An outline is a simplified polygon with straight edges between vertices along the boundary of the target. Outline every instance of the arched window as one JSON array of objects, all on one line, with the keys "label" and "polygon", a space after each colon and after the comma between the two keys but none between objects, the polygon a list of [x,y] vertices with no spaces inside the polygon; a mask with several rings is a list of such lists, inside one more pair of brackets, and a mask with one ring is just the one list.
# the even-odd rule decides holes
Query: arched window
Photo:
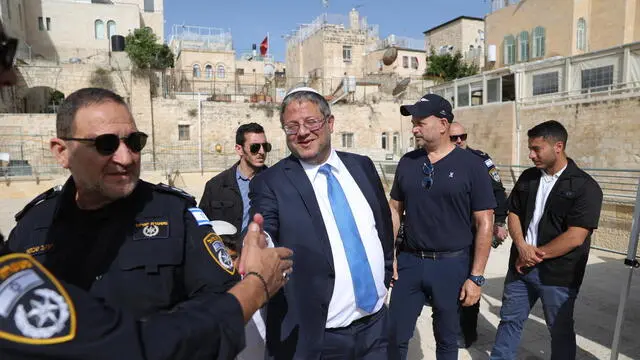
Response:
[{"label": "arched window", "polygon": [[586,50],[587,39],[586,34],[587,29],[586,28],[586,22],[584,18],[579,18],[577,24],[577,49],[580,50]]},{"label": "arched window", "polygon": [[205,75],[207,79],[211,79],[213,76],[213,69],[212,65],[208,64],[205,67]]},{"label": "arched window", "polygon": [[516,56],[515,40],[513,35],[507,35],[504,39],[504,46],[503,50],[504,54],[504,64],[507,65],[514,64]]},{"label": "arched window", "polygon": [[193,77],[195,78],[199,78],[201,74],[200,64],[194,64],[193,67]]},{"label": "arched window", "polygon": [[518,39],[519,45],[519,61],[525,62],[529,60],[529,33],[526,31],[522,31],[519,35]]},{"label": "arched window", "polygon": [[112,36],[117,34],[116,31],[116,22],[112,20],[111,20],[107,22],[107,29],[108,39],[111,39]]},{"label": "arched window", "polygon": [[533,32],[533,58],[540,58],[545,56],[545,29],[542,27],[536,27]]},{"label": "arched window", "polygon": [[383,132],[381,138],[381,148],[384,149],[388,149],[388,134],[385,132]]},{"label": "arched window", "polygon": [[95,20],[94,26],[95,30],[95,39],[104,39],[105,30],[104,27],[104,23],[103,21],[98,19],[99,20]]},{"label": "arched window", "polygon": [[222,79],[226,78],[225,77],[225,69],[224,65],[218,65],[217,68],[217,78]]}]

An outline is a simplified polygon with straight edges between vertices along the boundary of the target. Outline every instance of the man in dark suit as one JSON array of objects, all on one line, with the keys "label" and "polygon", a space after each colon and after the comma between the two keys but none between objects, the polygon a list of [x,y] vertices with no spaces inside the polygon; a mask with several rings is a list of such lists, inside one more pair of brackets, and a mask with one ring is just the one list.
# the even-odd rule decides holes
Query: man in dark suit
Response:
[{"label": "man in dark suit", "polygon": [[235,149],[240,158],[232,167],[215,176],[207,182],[199,206],[209,219],[225,221],[233,225],[237,230],[236,236],[230,236],[231,243],[227,243],[233,255],[239,251],[239,235],[249,223],[249,202],[248,198],[249,188],[249,183],[256,174],[265,168],[267,153],[271,151],[271,144],[267,142],[263,127],[256,123],[249,123],[239,126],[236,132],[236,142]]},{"label": "man in dark suit", "polygon": [[295,253],[296,268],[286,288],[274,296],[267,309],[267,357],[280,359],[388,359],[389,323],[386,307],[384,303],[392,273],[393,238],[390,211],[379,176],[372,161],[368,157],[332,150],[331,142],[334,120],[328,102],[312,88],[295,88],[285,96],[281,109],[280,118],[291,155],[260,174],[250,184],[251,213],[260,213],[265,217],[264,230],[271,245],[290,247]]}]

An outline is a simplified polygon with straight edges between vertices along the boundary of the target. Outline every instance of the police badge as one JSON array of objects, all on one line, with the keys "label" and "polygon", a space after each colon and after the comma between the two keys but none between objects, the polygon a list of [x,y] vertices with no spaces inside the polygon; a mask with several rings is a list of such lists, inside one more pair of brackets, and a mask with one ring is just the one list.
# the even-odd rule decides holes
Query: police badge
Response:
[{"label": "police badge", "polygon": [[74,306],[68,294],[58,281],[40,264],[29,255],[16,253],[0,257],[0,338],[13,342],[34,345],[46,345],[62,343],[71,340],[75,337],[77,324]]},{"label": "police badge", "polygon": [[210,233],[202,240],[207,250],[210,255],[216,262],[222,268],[231,275],[234,275],[236,270],[232,259],[228,252],[226,247],[223,242],[220,236],[214,233]]}]

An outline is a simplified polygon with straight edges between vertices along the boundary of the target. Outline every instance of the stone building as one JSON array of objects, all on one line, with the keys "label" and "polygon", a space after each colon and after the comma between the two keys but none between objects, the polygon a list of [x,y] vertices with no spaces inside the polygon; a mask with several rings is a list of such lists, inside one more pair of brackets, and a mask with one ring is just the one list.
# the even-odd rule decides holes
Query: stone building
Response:
[{"label": "stone building", "polygon": [[484,66],[484,53],[485,27],[483,19],[469,16],[460,16],[456,18],[429,29],[424,32],[425,49],[428,53],[432,51],[436,54],[442,55],[448,53],[455,54],[458,50],[468,63],[474,63],[481,68]]},{"label": "stone building", "polygon": [[[529,0],[525,1],[503,0],[492,0],[492,12],[485,17],[486,27],[487,69],[493,69],[524,62],[559,57],[579,55],[640,41],[640,10],[638,1],[634,0]],[[612,73],[602,74],[611,78]]]},{"label": "stone building", "polygon": [[233,47],[232,35],[230,31],[218,28],[194,26],[174,25],[169,45],[177,58],[172,76],[176,93],[198,93],[211,97],[217,101],[241,101],[245,99],[252,101],[268,100],[275,97],[277,77],[284,75],[284,64],[276,61],[268,53],[264,57],[256,50],[240,54]]},{"label": "stone building", "polygon": [[0,4],[2,22],[7,32],[20,40],[20,50],[18,54],[18,60],[28,64],[41,60],[58,63],[107,63],[111,47],[110,39],[112,35],[125,35],[139,27],[151,27],[162,43],[164,36],[163,0],[4,0]]},{"label": "stone building", "polygon": [[[396,74],[400,77],[404,77],[419,78],[426,72],[426,54],[423,41],[394,35],[389,35],[386,39],[378,41],[368,47],[366,54],[365,74]],[[388,66],[383,63],[383,57],[386,51],[393,46],[397,51],[397,56],[394,62]]]}]

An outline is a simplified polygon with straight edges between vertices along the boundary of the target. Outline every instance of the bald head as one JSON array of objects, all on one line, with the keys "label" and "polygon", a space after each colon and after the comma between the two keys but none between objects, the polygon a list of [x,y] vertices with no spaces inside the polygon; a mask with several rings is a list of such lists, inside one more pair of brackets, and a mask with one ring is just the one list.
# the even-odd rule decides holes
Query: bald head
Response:
[{"label": "bald head", "polygon": [[461,124],[457,122],[453,122],[450,126],[450,130],[449,130],[451,141],[456,144],[456,146],[466,149],[467,147],[467,134],[465,128]]}]

